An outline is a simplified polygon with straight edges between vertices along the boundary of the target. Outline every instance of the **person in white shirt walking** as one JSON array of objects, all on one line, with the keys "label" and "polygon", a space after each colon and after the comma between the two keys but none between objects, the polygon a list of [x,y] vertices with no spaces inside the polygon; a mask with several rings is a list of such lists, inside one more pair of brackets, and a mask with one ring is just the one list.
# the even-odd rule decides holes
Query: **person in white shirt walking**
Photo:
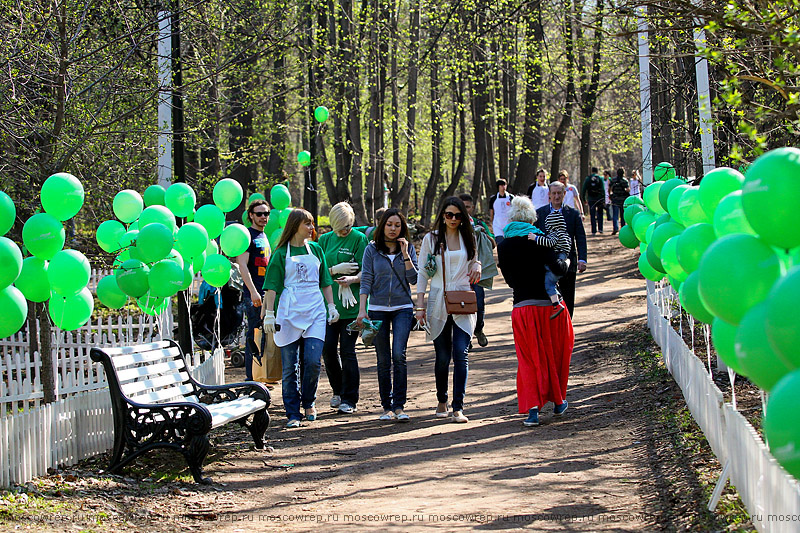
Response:
[{"label": "person in white shirt walking", "polygon": [[[564,185],[565,189],[565,194],[563,204],[573,208],[579,212],[582,220],[585,218],[583,206],[577,187],[569,183],[569,173],[565,170],[560,170],[558,177],[558,181]],[[549,203],[549,186],[548,189],[548,199],[546,203]]]},{"label": "person in white shirt walking", "polygon": [[536,209],[549,203],[549,188],[547,182],[547,172],[543,169],[538,169],[536,176],[536,182],[529,187],[527,193],[533,204]]},{"label": "person in white shirt walking", "polygon": [[507,182],[503,179],[499,179],[496,183],[498,192],[489,199],[488,208],[489,206],[489,215],[492,225],[492,229],[495,239],[498,244],[503,241],[503,228],[509,223],[508,215],[514,195],[506,192]]}]

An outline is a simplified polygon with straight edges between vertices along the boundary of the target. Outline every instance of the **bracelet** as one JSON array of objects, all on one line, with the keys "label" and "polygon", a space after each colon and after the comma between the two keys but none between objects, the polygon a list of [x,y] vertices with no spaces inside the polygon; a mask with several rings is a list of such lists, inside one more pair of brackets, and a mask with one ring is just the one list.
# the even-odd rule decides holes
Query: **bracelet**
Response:
[{"label": "bracelet", "polygon": [[411,262],[411,258],[409,257],[410,258],[405,258],[404,261],[407,262]]},{"label": "bracelet", "polygon": [[419,307],[415,307],[414,310],[415,311],[426,311],[426,308]]}]

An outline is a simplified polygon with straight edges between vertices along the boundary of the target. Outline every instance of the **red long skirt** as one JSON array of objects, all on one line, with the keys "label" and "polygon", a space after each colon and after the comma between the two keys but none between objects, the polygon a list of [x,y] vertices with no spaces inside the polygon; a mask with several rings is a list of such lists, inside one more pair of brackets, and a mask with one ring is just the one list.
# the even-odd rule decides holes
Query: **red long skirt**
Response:
[{"label": "red long skirt", "polygon": [[574,334],[570,316],[566,308],[556,319],[549,319],[554,309],[550,306],[525,306],[512,309],[512,324],[516,351],[518,359],[517,386],[519,413],[526,414],[530,408],[537,407],[542,408],[549,400],[556,405],[562,404],[566,394],[571,356],[574,344]]}]

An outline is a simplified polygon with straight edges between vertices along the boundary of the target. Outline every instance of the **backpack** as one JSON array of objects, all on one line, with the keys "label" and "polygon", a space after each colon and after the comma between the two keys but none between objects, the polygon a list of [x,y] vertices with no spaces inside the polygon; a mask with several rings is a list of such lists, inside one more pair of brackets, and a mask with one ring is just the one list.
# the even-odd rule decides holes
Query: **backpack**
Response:
[{"label": "backpack", "polygon": [[617,199],[627,197],[628,195],[626,189],[628,185],[625,179],[617,177],[612,180],[610,188],[611,190],[611,195]]},{"label": "backpack", "polygon": [[602,178],[599,175],[594,174],[589,176],[587,187],[587,195],[595,198],[605,196],[605,191]]}]

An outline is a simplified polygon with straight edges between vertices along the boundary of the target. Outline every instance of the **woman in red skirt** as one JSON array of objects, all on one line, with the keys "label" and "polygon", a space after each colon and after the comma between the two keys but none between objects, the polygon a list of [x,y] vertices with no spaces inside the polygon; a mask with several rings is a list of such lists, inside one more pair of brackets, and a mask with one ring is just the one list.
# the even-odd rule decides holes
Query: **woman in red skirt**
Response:
[{"label": "woman in red skirt", "polygon": [[498,264],[506,282],[513,290],[512,324],[516,351],[518,359],[517,387],[519,414],[528,414],[524,426],[537,426],[539,422],[539,410],[550,401],[554,403],[554,416],[561,416],[567,409],[566,393],[571,355],[574,343],[574,333],[569,313],[561,312],[552,318],[552,305],[544,286],[545,264],[557,273],[560,268],[551,249],[540,246],[528,238],[536,219],[536,212],[530,200],[524,196],[517,196],[512,201],[509,225],[504,230],[505,240],[498,245]]}]

